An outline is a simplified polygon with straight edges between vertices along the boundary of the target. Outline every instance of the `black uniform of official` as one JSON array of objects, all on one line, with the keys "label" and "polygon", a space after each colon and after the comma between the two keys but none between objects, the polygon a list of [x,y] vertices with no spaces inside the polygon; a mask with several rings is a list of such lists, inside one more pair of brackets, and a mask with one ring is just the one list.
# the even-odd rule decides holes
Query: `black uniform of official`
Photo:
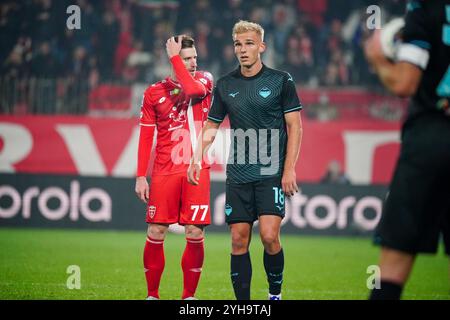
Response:
[{"label": "black uniform of official", "polygon": [[407,118],[402,128],[402,142],[400,154],[381,218],[375,234],[375,243],[411,254],[422,252],[436,253],[440,236],[443,235],[447,254],[450,255],[450,110],[449,106],[450,86],[450,0],[434,0],[432,1],[412,1],[408,3],[405,28],[403,34],[403,42],[399,49],[397,60],[412,63],[424,71],[417,91],[410,101]]}]

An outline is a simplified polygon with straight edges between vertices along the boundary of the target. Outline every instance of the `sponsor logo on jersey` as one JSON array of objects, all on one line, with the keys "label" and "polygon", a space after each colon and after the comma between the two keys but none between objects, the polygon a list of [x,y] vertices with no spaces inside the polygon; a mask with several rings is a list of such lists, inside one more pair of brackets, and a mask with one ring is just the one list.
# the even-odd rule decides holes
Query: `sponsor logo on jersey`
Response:
[{"label": "sponsor logo on jersey", "polygon": [[264,98],[266,98],[272,93],[271,90],[266,87],[262,88],[259,92],[259,96],[260,95]]},{"label": "sponsor logo on jersey", "polygon": [[199,81],[203,83],[205,86],[207,84],[207,80],[203,78],[200,78]]},{"label": "sponsor logo on jersey", "polygon": [[186,120],[186,110],[181,110],[181,111],[177,113],[176,110],[177,110],[176,108],[171,110],[175,111],[169,114],[169,118],[173,120],[175,122],[180,123],[184,123]]},{"label": "sponsor logo on jersey", "polygon": [[239,94],[239,90],[238,92],[228,94],[230,95],[229,96],[233,97],[231,98],[235,98],[235,96]]},{"label": "sponsor logo on jersey", "polygon": [[159,103],[163,103],[166,99],[165,97],[162,97],[159,99]]},{"label": "sponsor logo on jersey", "polygon": [[293,81],[293,80],[292,76],[288,73],[289,78],[288,79],[287,81]]},{"label": "sponsor logo on jersey", "polygon": [[173,95],[178,95],[180,93],[180,89],[178,88],[176,88],[170,91],[170,93],[171,97]]}]

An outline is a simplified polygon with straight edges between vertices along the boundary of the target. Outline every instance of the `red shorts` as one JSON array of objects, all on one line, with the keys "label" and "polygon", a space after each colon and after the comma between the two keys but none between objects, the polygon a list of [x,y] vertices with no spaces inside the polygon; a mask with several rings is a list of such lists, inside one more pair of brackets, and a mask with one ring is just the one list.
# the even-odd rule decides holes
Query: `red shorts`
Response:
[{"label": "red shorts", "polygon": [[169,224],[178,223],[181,225],[209,225],[211,220],[210,213],[210,180],[209,169],[203,169],[200,173],[200,181],[199,185],[195,186],[188,183],[186,172],[169,175],[156,176],[152,177],[146,217],[146,223],[152,223]]}]

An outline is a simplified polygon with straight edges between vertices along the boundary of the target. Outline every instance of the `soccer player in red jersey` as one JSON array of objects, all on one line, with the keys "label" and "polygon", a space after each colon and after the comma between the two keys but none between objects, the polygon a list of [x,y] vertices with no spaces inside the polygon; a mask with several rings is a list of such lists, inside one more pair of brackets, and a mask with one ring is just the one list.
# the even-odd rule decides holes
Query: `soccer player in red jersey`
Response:
[{"label": "soccer player in red jersey", "polygon": [[[183,283],[182,299],[195,299],[195,293],[201,273],[204,257],[204,227],[210,223],[210,200],[209,163],[203,160],[201,175],[203,181],[208,181],[200,186],[194,186],[188,183],[186,174],[192,152],[195,148],[197,137],[207,117],[210,107],[213,82],[210,72],[197,71],[197,55],[193,38],[184,35],[167,39],[166,49],[173,71],[171,76],[148,87],[144,94],[141,110],[137,176],[135,190],[138,197],[148,204],[146,218],[148,224],[147,239],[144,250],[144,268],[148,291],[147,300],[159,299],[159,286],[165,263],[163,243],[170,224],[178,223],[185,226],[186,246],[182,257]],[[157,131],[156,156],[154,161],[150,188],[147,182],[146,176],[152,147],[155,127]]]}]

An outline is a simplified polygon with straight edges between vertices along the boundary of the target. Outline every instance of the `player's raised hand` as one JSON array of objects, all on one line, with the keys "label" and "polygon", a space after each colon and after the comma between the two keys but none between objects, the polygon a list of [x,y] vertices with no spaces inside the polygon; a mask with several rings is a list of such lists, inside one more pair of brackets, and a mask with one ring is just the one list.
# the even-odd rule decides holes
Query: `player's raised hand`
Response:
[{"label": "player's raised hand", "polygon": [[367,59],[370,63],[373,63],[378,60],[383,60],[385,59],[381,46],[381,41],[380,37],[381,33],[378,29],[373,32],[373,34],[365,41],[364,46],[364,52]]},{"label": "player's raised hand", "polygon": [[198,185],[200,180],[200,175],[201,165],[199,164],[195,164],[191,163],[188,169],[187,176],[188,181],[189,183],[194,185]]},{"label": "player's raised hand", "polygon": [[180,35],[176,37],[178,41],[175,40],[175,37],[172,37],[167,40],[166,45],[166,51],[169,58],[169,59],[179,54],[181,50],[182,45],[182,41],[183,35]]},{"label": "player's raised hand", "polygon": [[282,185],[282,189],[285,195],[289,197],[294,195],[297,191],[298,193],[298,188],[296,180],[296,175],[295,170],[285,170],[283,174],[281,183]]},{"label": "player's raised hand", "polygon": [[135,192],[139,199],[143,201],[145,203],[147,203],[149,199],[149,186],[146,177],[137,177],[136,179]]}]

